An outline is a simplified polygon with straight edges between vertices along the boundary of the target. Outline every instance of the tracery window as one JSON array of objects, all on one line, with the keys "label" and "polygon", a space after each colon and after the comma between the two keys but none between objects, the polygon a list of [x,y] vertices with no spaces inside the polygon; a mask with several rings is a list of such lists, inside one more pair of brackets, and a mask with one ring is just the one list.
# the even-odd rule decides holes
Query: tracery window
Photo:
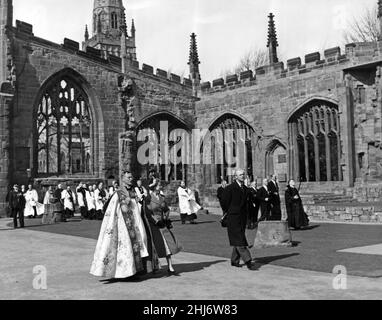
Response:
[{"label": "tracery window", "polygon": [[47,88],[43,94],[38,106],[37,121],[37,154],[38,174],[43,175],[52,175],[69,174],[88,173],[92,173],[92,160],[91,131],[92,122],[89,110],[89,103],[88,98],[84,91],[69,79],[64,77]]},{"label": "tracery window", "polygon": [[[254,174],[254,131],[251,126],[235,115],[231,114],[226,114],[221,117],[211,126],[210,130],[212,138],[211,141],[211,165],[204,165],[204,175],[208,183],[212,185],[219,183],[224,179],[233,180],[234,169],[240,164],[250,177],[253,178]],[[244,139],[245,150],[239,150],[240,148],[239,139]],[[227,152],[227,146],[231,146],[232,151]],[[233,164],[233,159],[235,159],[239,162]],[[229,137],[230,132],[232,132],[232,137]],[[221,142],[217,145],[217,141]],[[228,157],[232,159],[227,159]]]},{"label": "tracery window", "polygon": [[[158,163],[154,166],[149,164],[145,165],[140,165],[140,171],[141,177],[146,178],[149,176],[149,171],[153,169],[157,171],[157,177],[161,180],[167,182],[187,180],[188,172],[189,168],[188,163],[184,163],[181,160],[178,164],[174,164],[174,161],[170,161],[172,157],[184,157],[187,153],[187,149],[178,150],[176,154],[170,155],[171,151],[179,140],[179,136],[177,142],[172,141],[170,134],[175,130],[181,129],[189,133],[189,128],[183,123],[171,115],[166,113],[162,113],[148,118],[137,127],[137,137],[139,132],[145,132],[149,130],[155,131],[158,147],[157,154],[160,159],[162,152],[166,151],[160,149],[161,134],[165,134],[161,130],[161,123],[167,126],[169,136],[168,147],[168,160],[166,164],[161,164],[158,158]],[[147,136],[145,141],[138,141],[137,146],[137,150],[144,144],[150,140]],[[147,150],[147,156],[149,156],[149,152]]]},{"label": "tracery window", "polygon": [[316,100],[311,103],[301,108],[292,118],[289,124],[290,135],[292,144],[292,155],[294,159],[294,166],[297,176],[304,181],[316,182],[325,181],[342,181],[342,174],[340,166],[341,145],[340,140],[340,119],[337,105],[323,101]]}]

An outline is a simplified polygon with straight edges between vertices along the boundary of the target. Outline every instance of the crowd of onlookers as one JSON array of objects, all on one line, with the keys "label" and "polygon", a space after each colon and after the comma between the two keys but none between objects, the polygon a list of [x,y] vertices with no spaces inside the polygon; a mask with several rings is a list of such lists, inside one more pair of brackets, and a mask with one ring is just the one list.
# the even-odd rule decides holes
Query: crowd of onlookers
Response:
[{"label": "crowd of onlookers", "polygon": [[[281,191],[277,176],[275,174],[266,179],[262,179],[262,185],[258,187],[258,178],[251,182],[248,178],[244,180],[244,185],[248,190],[248,198],[246,199],[247,225],[247,229],[255,229],[258,223],[262,221],[281,221],[283,217],[282,214],[280,193]],[[288,181],[285,193],[286,219],[289,223],[289,226],[294,228],[299,229],[308,225],[308,218],[304,210],[299,192],[299,188],[296,185],[295,181],[292,179]],[[227,186],[227,181],[223,181],[217,192],[217,197],[224,212],[224,203],[223,205],[224,191]]]},{"label": "crowd of onlookers", "polygon": [[[104,215],[107,204],[113,195],[120,187],[118,181],[113,181],[111,186],[105,188],[104,182],[92,185],[80,182],[75,189],[68,185],[58,184],[57,187],[49,186],[45,194],[40,197],[37,191],[31,183],[28,188],[15,184],[8,194],[7,199],[9,206],[10,215],[14,220],[14,227],[17,228],[19,222],[22,229],[24,226],[24,217],[35,218],[42,218],[42,224],[50,224],[58,222],[64,222],[74,217],[76,211],[81,213],[82,219],[95,220],[102,220]],[[179,203],[179,211],[182,223],[190,222],[192,224],[196,224],[197,213],[201,208],[197,202],[193,191],[187,187],[185,182],[182,181],[177,191]],[[143,187],[143,179],[137,179],[134,189],[138,202],[142,202],[161,184],[160,180],[156,178],[156,171],[150,171],[147,184]]]},{"label": "crowd of onlookers", "polygon": [[81,181],[74,191],[69,184],[64,189],[63,184],[58,184],[56,188],[50,186],[43,197],[42,204],[39,200],[38,192],[34,189],[32,184],[28,185],[28,188],[15,184],[8,194],[7,200],[11,217],[14,219],[14,227],[17,228],[19,223],[21,228],[25,226],[24,217],[35,218],[42,217],[43,224],[49,224],[57,222],[66,222],[68,219],[73,218],[76,210],[78,208],[83,219],[98,220],[102,220],[104,213],[104,206],[114,193],[119,187],[118,182],[114,181],[110,187],[106,189],[103,182],[89,186]]}]

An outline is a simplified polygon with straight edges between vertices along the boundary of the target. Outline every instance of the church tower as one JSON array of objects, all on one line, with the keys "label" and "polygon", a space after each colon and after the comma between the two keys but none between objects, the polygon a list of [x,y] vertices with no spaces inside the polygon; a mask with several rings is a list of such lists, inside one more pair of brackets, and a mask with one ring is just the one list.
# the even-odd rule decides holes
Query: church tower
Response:
[{"label": "church tower", "polygon": [[126,32],[126,52],[125,54],[121,52],[121,39],[123,32],[121,29],[126,26],[125,15],[125,10],[122,0],[94,0],[92,27],[88,28],[92,31],[92,37],[89,37],[89,31],[86,25],[85,34],[85,40],[83,43],[83,50],[85,50],[87,46],[101,50],[105,59],[110,55],[121,57],[125,55],[131,60],[137,60],[136,53],[135,29],[134,20],[132,23],[131,33],[130,37]]}]

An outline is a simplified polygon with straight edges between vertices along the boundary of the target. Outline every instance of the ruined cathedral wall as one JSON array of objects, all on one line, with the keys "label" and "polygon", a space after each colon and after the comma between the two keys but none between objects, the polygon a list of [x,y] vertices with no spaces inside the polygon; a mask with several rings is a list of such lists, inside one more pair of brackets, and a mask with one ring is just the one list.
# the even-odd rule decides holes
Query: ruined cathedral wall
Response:
[{"label": "ruined cathedral wall", "polygon": [[127,73],[128,77],[133,78],[138,88],[138,96],[140,101],[139,106],[135,112],[136,121],[138,125],[143,121],[159,113],[164,112],[169,113],[186,123],[191,130],[195,123],[195,109],[194,105],[196,100],[192,95],[191,83],[185,79],[181,84],[181,78],[174,74],[170,74],[158,68],[154,74],[154,67],[144,64],[141,71],[131,67]]},{"label": "ruined cathedral wall", "polygon": [[[33,117],[38,107],[38,97],[43,86],[53,77],[58,74],[69,75],[77,81],[89,96],[90,102],[95,124],[94,137],[95,170],[93,178],[106,179],[110,176],[118,177],[119,146],[118,135],[125,130],[125,113],[119,100],[118,79],[121,75],[121,59],[117,57],[111,57],[107,60],[103,59],[99,50],[87,48],[85,52],[79,50],[79,44],[66,38],[62,46],[34,36],[32,26],[18,20],[16,28],[11,29],[14,55],[17,72],[17,90],[14,105],[12,126],[12,157],[11,162],[12,182],[26,183],[28,179],[27,169],[33,169],[33,131],[36,125]],[[173,113],[191,125],[194,125],[194,115],[193,100],[189,83],[183,84],[179,76],[171,75],[167,77],[151,74],[147,70],[147,66],[143,65],[141,71],[136,64],[127,68],[127,73],[139,86],[140,107],[136,111],[136,120],[139,121],[151,113],[165,110]]]},{"label": "ruined cathedral wall", "polygon": [[98,142],[94,152],[100,156],[96,164],[96,176],[103,177],[107,168],[112,166],[118,147],[117,141],[113,139],[124,127],[123,112],[119,107],[117,85],[117,71],[86,58],[74,54],[65,48],[27,34],[15,30],[14,42],[16,66],[18,71],[17,88],[12,127],[13,147],[13,181],[26,181],[26,169],[33,169],[33,131],[35,127],[34,115],[38,107],[38,97],[43,86],[49,83],[50,79],[59,73],[73,77],[76,82],[80,83],[91,101],[91,108],[97,122],[97,132],[93,132]]},{"label": "ruined cathedral wall", "polygon": [[[219,79],[202,84],[202,94],[201,101],[196,104],[197,121],[196,127],[207,129],[220,117],[227,113],[231,113],[238,116],[249,124],[254,130],[256,138],[255,153],[255,175],[261,178],[266,176],[266,153],[272,143],[276,140],[286,147],[287,161],[287,166],[290,167],[288,121],[295,111],[314,99],[326,100],[338,105],[341,117],[341,130],[345,128],[342,124],[346,119],[341,115],[346,109],[346,95],[343,69],[350,63],[347,55],[341,55],[339,47],[325,51],[325,58],[321,60],[319,52],[305,57],[305,64],[301,65],[301,57],[289,60],[285,69],[283,62],[270,66],[262,67],[256,70],[256,77],[250,71],[237,75],[229,76],[225,79]],[[342,132],[341,139],[342,150],[341,165],[346,172],[346,134]],[[333,188],[340,187],[345,183],[330,183]]]}]

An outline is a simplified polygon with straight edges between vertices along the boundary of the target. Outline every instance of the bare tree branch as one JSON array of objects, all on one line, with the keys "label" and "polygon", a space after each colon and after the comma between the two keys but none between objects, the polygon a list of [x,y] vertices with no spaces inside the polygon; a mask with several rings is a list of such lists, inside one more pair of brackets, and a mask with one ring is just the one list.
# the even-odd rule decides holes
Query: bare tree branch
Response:
[{"label": "bare tree branch", "polygon": [[352,21],[348,24],[348,30],[345,31],[343,36],[346,43],[357,42],[375,42],[379,40],[381,33],[379,28],[378,13],[378,8],[376,4],[373,8],[366,8],[363,14],[358,17],[354,17]]},{"label": "bare tree branch", "polygon": [[253,49],[246,52],[241,58],[238,63],[234,68],[225,70],[221,72],[221,76],[223,77],[234,74],[239,74],[245,71],[251,70],[254,72],[258,67],[263,66],[269,64],[269,58],[267,50],[257,49]]}]

